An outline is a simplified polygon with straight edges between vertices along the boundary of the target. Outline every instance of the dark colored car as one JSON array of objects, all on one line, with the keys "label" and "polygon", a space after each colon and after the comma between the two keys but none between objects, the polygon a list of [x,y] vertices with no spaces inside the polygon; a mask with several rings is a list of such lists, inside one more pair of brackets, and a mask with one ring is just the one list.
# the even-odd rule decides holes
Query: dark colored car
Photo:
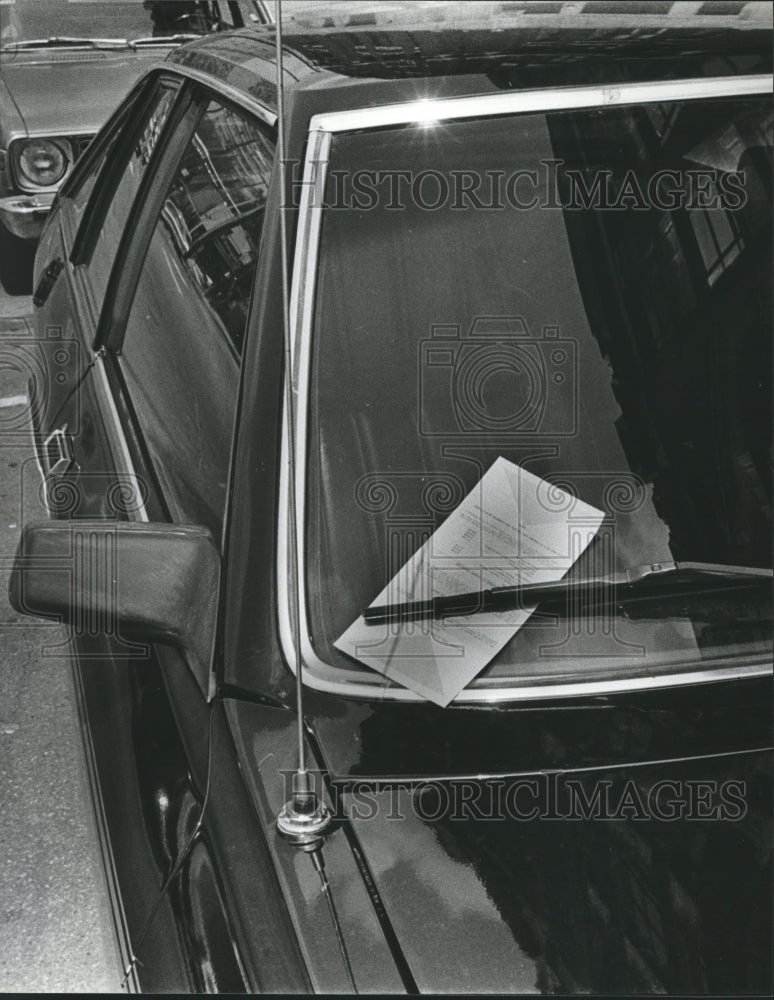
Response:
[{"label": "dark colored car", "polygon": [[29,281],[33,251],[26,244],[35,245],[56,192],[91,139],[150,63],[165,58],[170,48],[203,34],[272,20],[264,3],[253,0],[189,0],[13,0],[0,6],[0,253],[3,279],[11,292]]},{"label": "dark colored car", "polygon": [[[137,84],[66,179],[39,244],[35,273],[37,339],[29,350],[31,414],[51,522],[26,525],[10,589],[16,609],[72,622],[84,729],[116,926],[130,986],[147,990],[765,995],[771,992],[771,636],[770,512],[771,39],[767,5],[597,4],[484,4],[432,22],[374,15],[363,26],[291,27],[284,45],[285,158],[279,158],[273,29],[237,30],[178,49]],[[421,552],[450,588],[486,517],[486,544],[466,566],[481,582],[459,643],[460,619],[406,618],[405,601],[423,597],[400,573]],[[333,819],[320,836],[287,838],[285,803],[312,804],[310,781]],[[360,614],[396,576],[391,623],[368,626]],[[491,579],[510,579],[513,570],[549,587],[497,592],[505,607],[491,612]],[[507,492],[469,514],[479,488],[501,469],[512,475]],[[423,655],[394,656],[396,637],[421,639]],[[465,685],[471,650],[491,645],[487,661]],[[283,340],[283,264],[289,273],[289,342]],[[296,708],[298,674],[306,697],[299,744]],[[303,749],[305,782],[290,792]],[[342,641],[356,622],[360,644]]]}]

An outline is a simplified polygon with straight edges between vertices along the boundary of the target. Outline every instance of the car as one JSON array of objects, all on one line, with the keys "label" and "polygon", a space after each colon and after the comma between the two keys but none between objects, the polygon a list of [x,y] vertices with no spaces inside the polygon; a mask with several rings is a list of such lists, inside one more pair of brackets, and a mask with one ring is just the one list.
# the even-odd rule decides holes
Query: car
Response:
[{"label": "car", "polygon": [[19,613],[69,622],[88,762],[126,986],[143,991],[766,995],[772,991],[770,425],[771,22],[768,4],[495,4],[361,10],[353,24],[315,9],[289,23],[279,42],[271,25],[210,36],[174,50],[134,86],[64,181],[38,245],[34,281],[36,335],[18,346],[28,360],[30,412],[49,520],[25,524],[9,590]]},{"label": "car", "polygon": [[168,0],[96,0],[13,0],[0,6],[0,255],[3,259],[5,283],[12,293],[29,284],[34,248],[56,191],[102,124],[151,61],[163,59],[171,47],[205,33],[272,20],[265,3],[249,0],[227,3]]}]

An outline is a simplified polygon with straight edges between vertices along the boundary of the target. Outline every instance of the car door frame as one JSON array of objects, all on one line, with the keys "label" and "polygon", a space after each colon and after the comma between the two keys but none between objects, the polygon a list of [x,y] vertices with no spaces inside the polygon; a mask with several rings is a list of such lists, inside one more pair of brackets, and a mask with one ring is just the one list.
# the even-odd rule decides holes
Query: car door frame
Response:
[{"label": "car door frame", "polygon": [[[104,373],[110,397],[107,404],[115,408],[127,442],[123,457],[128,475],[146,477],[153,488],[153,498],[150,506],[141,513],[141,518],[156,521],[173,520],[149,452],[142,438],[142,430],[118,360],[125,335],[127,321],[153,234],[166,193],[180,160],[209,102],[214,100],[226,107],[236,107],[237,112],[267,131],[276,124],[276,116],[261,104],[247,100],[241,94],[239,102],[234,99],[238,92],[228,86],[214,90],[211,82],[204,74],[185,68],[176,105],[172,110],[149,169],[140,186],[115,257],[95,333],[93,349],[101,355],[100,365]],[[233,454],[234,433],[239,419],[239,400],[237,396],[232,425],[230,461]],[[230,498],[227,490],[223,513],[225,524]],[[222,532],[218,542],[223,554],[225,537]],[[240,356],[237,360],[241,382],[242,361]],[[244,331],[250,329],[249,309]],[[180,110],[174,122],[173,117],[179,106]]]},{"label": "car door frame", "polygon": [[[100,666],[74,661],[76,685],[98,827],[121,955],[130,989],[161,990],[202,987],[207,974],[201,963],[218,961],[223,980],[234,985],[237,969],[245,988],[274,993],[286,989],[307,993],[310,980],[266,840],[242,778],[222,701],[206,702],[181,657],[159,669],[154,656],[153,663],[107,662]],[[227,100],[270,127],[276,115],[227,87],[214,89],[212,80],[194,71],[168,72],[164,69],[143,78],[137,88],[154,86],[159,72],[180,80],[180,90],[131,209],[129,220],[111,268],[107,294],[125,293],[121,269],[141,225],[149,241],[158,214],[151,211],[165,191],[162,167],[172,173],[208,99]],[[194,813],[198,803],[201,835],[185,847],[186,858],[171,885],[164,885],[148,918],[154,924],[136,963],[135,952],[146,928],[127,915],[126,892],[152,894],[154,871],[138,873],[138,861],[117,829],[121,821],[158,845],[164,845],[163,809],[155,809],[152,816],[122,815],[106,785],[128,781],[142,799],[157,798],[161,779],[178,787]],[[79,335],[91,352],[88,370],[93,376],[100,421],[114,458],[114,472],[137,477],[140,451],[129,403],[121,390],[107,344],[100,342],[102,326],[84,290],[88,279],[78,268],[84,262],[87,243],[68,245],[67,274]],[[121,760],[105,759],[115,753],[117,727],[139,731],[146,741],[159,729],[169,734],[164,760],[140,760],[144,739],[119,747]],[[153,498],[128,514],[135,520],[166,520],[163,504]],[[67,241],[67,207],[62,203],[56,215],[62,241]],[[191,128],[179,131],[183,116],[196,105]],[[77,174],[81,177],[107,140],[107,134]],[[199,87],[200,96],[185,103],[194,90],[186,78]],[[194,874],[190,853],[199,847]],[[238,422],[239,398],[235,405],[234,431]],[[196,913],[206,914],[206,921],[196,924]],[[108,158],[122,159],[116,148]]]}]

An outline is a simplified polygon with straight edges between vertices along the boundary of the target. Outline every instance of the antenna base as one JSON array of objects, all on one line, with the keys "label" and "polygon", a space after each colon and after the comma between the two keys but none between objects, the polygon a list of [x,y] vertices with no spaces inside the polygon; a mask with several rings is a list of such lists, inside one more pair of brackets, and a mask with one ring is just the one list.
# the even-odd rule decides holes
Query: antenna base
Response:
[{"label": "antenna base", "polygon": [[308,807],[302,810],[298,808],[296,802],[291,798],[283,807],[277,818],[277,831],[294,846],[313,851],[318,844],[323,833],[331,821],[331,814],[323,802],[316,801],[313,808],[310,812]]}]

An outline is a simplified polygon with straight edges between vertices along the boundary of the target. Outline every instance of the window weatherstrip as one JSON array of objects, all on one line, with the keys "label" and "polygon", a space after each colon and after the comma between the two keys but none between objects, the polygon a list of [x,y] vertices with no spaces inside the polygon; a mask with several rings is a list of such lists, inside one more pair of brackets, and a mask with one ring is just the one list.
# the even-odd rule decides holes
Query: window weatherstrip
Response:
[{"label": "window weatherstrip", "polygon": [[[282,648],[287,664],[295,664],[290,609],[289,560],[294,557],[297,571],[301,649],[300,658],[305,667],[304,683],[315,690],[365,699],[421,702],[426,699],[408,689],[385,680],[375,683],[373,671],[346,671],[321,661],[311,645],[305,593],[305,521],[307,445],[312,334],[324,192],[333,133],[496,116],[729,97],[736,98],[771,93],[774,78],[770,75],[756,75],[529,91],[423,101],[315,115],[310,121],[292,272],[290,315],[293,380],[298,404],[295,432],[295,506],[298,530],[296,554],[289,553],[288,505],[290,501],[287,469],[289,450],[287,414],[283,412],[277,555],[279,628]],[[475,680],[452,701],[456,703],[482,703],[600,695],[765,676],[772,672],[771,658],[756,656],[752,662],[731,665],[727,659],[690,671],[675,663],[675,673],[652,676],[523,685]]]},{"label": "window weatherstrip", "polygon": [[185,149],[196,129],[206,106],[206,101],[193,95],[190,90],[180,90],[162,128],[157,147],[153,151],[148,167],[141,179],[128,213],[123,233],[118,244],[105,289],[93,346],[96,351],[102,346],[118,352],[122,345],[126,324],[151,238],[161,212],[166,193]]},{"label": "window weatherstrip", "polygon": [[101,412],[117,473],[129,477],[136,496],[127,508],[132,520],[147,523],[149,519],[142,493],[142,483],[136,472],[119,414],[105,368],[105,358],[100,354],[95,359],[94,366],[95,386]]},{"label": "window weatherstrip", "polygon": [[220,96],[256,116],[266,125],[271,128],[275,128],[277,121],[277,115],[275,111],[239,89],[222,80],[218,80],[215,86],[212,76],[186,65],[171,63],[165,65],[164,69],[172,76],[176,75],[193,81],[203,85],[214,100]]}]

